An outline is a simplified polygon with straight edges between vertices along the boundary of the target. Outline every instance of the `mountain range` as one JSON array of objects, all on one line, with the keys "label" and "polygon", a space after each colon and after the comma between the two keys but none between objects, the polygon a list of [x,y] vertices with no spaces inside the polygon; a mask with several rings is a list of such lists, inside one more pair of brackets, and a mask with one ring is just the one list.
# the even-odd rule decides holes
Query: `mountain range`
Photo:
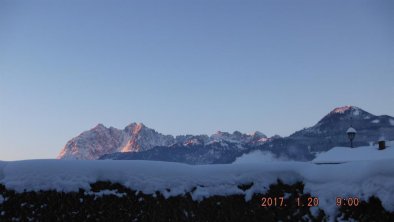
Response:
[{"label": "mountain range", "polygon": [[372,142],[376,142],[378,138],[383,136],[390,140],[394,140],[394,118],[386,115],[376,116],[354,106],[345,106],[334,109],[325,116],[314,126],[300,130],[287,137],[274,136],[269,138],[262,133],[257,131],[249,134],[245,134],[238,131],[231,133],[219,131],[211,136],[205,135],[181,135],[176,137],[159,133],[141,123],[133,123],[122,129],[108,128],[100,124],[90,130],[84,132],[68,141],[58,156],[58,159],[131,159],[154,160],[181,162],[192,164],[230,163],[243,154],[256,150],[270,151],[278,157],[294,160],[305,161],[313,159],[316,153],[328,150],[336,146],[348,146],[349,144],[345,131],[352,125],[358,132],[354,142],[355,146],[367,145]]},{"label": "mountain range", "polygon": [[97,159],[106,154],[118,153],[141,153],[152,149],[156,147],[185,147],[208,146],[219,142],[223,143],[249,145],[255,145],[262,144],[269,140],[266,135],[257,131],[250,134],[243,134],[237,131],[230,133],[219,131],[211,136],[203,135],[182,135],[178,136],[164,135],[153,130],[140,123],[132,123],[122,130],[111,127],[108,128],[101,124],[99,124],[90,130],[84,132],[69,141],[59,154],[58,159]]}]

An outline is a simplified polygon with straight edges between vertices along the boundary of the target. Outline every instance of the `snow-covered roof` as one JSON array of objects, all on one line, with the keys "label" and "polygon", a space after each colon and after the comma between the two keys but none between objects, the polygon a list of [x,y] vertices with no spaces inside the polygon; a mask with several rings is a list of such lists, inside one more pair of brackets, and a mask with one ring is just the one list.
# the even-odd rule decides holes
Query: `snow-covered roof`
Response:
[{"label": "snow-covered roof", "polygon": [[357,133],[357,132],[354,128],[350,127],[346,132],[347,133]]},{"label": "snow-covered roof", "polygon": [[[326,152],[321,153],[311,162],[320,164],[331,163],[342,163],[356,161],[371,160],[375,160],[394,159],[394,147],[388,146],[385,150],[380,150],[375,146],[366,146],[362,147],[353,148],[345,147],[337,147],[333,148]],[[390,143],[394,144],[393,142]]]},{"label": "snow-covered roof", "polygon": [[379,137],[379,141],[378,139],[379,143],[381,141],[386,141],[384,136]]}]

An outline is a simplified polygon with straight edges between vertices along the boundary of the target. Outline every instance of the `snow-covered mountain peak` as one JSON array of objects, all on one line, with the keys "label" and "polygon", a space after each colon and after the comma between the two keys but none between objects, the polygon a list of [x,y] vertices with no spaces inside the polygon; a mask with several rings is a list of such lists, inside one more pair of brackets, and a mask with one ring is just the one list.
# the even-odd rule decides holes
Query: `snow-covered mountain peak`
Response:
[{"label": "snow-covered mountain peak", "polygon": [[176,144],[173,144],[179,146],[190,146],[201,145],[203,146],[207,144],[210,140],[210,138],[206,135],[179,135],[175,137]]},{"label": "snow-covered mountain peak", "polygon": [[390,116],[382,115],[384,116],[376,116],[357,107],[353,106],[337,107],[318,122],[318,123],[311,127],[305,128],[296,132],[290,136],[291,139],[301,141],[298,146],[311,147],[315,151],[319,151],[336,146],[343,146],[348,144],[348,137],[346,133],[349,127],[353,127],[352,132],[357,132],[357,136],[355,138],[355,142],[360,145],[364,145],[377,140],[380,134],[387,133],[392,133],[394,129],[390,122]]},{"label": "snow-covered mountain peak", "polygon": [[356,116],[360,114],[360,112],[366,112],[361,109],[355,106],[347,105],[349,106],[338,107],[334,109],[329,113],[332,114],[343,114],[350,113]]},{"label": "snow-covered mountain peak", "polygon": [[267,138],[267,136],[261,132],[259,131],[254,131],[250,133],[247,134],[250,136],[254,137]]},{"label": "snow-covered mountain peak", "polygon": [[345,106],[341,107],[338,107],[334,109],[323,118],[319,121],[317,125],[321,125],[322,124],[340,120],[349,122],[349,126],[351,124],[352,120],[359,119],[370,119],[375,117],[375,116],[367,112],[362,109],[355,106]]},{"label": "snow-covered mountain peak", "polygon": [[344,106],[342,107],[338,107],[331,111],[331,113],[343,113],[353,108],[351,107],[353,106]]},{"label": "snow-covered mountain peak", "polygon": [[234,131],[232,134],[227,132],[218,131],[210,137],[210,142],[219,142],[224,141],[232,143],[244,144],[255,145],[264,143],[267,141],[267,137],[263,133],[256,131],[252,133],[248,134],[241,133],[240,131]]},{"label": "snow-covered mountain peak", "polygon": [[131,123],[124,128],[125,130],[128,129],[135,129],[133,128],[137,127],[141,128],[145,126],[141,123],[131,122],[133,123]]},{"label": "snow-covered mountain peak", "polygon": [[124,129],[123,143],[120,148],[120,152],[137,152],[141,151],[148,150],[156,146],[169,146],[175,143],[175,138],[170,135],[164,135],[159,133],[152,129],[147,127],[141,123],[133,123],[129,125]]},{"label": "snow-covered mountain peak", "polygon": [[122,130],[111,127],[107,129],[103,124],[99,124],[90,130],[84,132],[67,142],[57,158],[62,159],[96,159],[105,154],[117,152],[134,152],[147,150],[157,146],[168,146],[175,143],[174,137],[169,135],[163,135],[147,127],[141,123],[131,123]]},{"label": "snow-covered mountain peak", "polygon": [[229,135],[229,133],[227,132],[221,131],[220,130],[216,131],[213,135],[212,133],[212,136],[218,136]]},{"label": "snow-covered mountain peak", "polygon": [[216,133],[211,135],[210,138],[210,139],[215,141],[228,140],[230,139],[231,135],[230,133],[221,131],[217,131]]},{"label": "snow-covered mountain peak", "polygon": [[137,124],[136,122],[136,126],[139,128],[143,128],[146,127],[143,123],[139,122]]},{"label": "snow-covered mountain peak", "polygon": [[91,129],[94,130],[103,130],[108,129],[102,124],[101,123],[97,124],[94,128]]}]

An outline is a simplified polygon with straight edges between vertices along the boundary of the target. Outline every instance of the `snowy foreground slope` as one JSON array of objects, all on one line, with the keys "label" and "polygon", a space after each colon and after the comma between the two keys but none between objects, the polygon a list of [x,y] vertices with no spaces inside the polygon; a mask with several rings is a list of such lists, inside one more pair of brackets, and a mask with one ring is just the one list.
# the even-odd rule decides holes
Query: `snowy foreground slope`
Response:
[{"label": "snowy foreground slope", "polygon": [[[357,197],[361,200],[366,200],[372,196],[378,197],[382,202],[383,207],[388,211],[394,212],[394,157],[393,159],[356,161],[342,164],[319,165],[307,162],[277,162],[255,163],[241,163],[221,165],[189,165],[176,163],[145,161],[83,161],[33,160],[6,162],[0,162],[0,183],[17,192],[47,190],[68,191],[76,191],[80,188],[90,191],[90,184],[99,181],[110,181],[121,184],[134,190],[141,191],[146,194],[154,194],[157,190],[167,197],[181,195],[190,192],[194,200],[199,201],[209,196],[240,194],[244,195],[247,202],[254,193],[264,193],[268,188],[270,184],[276,183],[278,178],[288,185],[301,180],[305,185],[305,192],[309,192],[313,196],[318,197],[320,201],[319,207],[325,211],[327,215],[333,217],[338,210],[335,203],[336,197]],[[241,190],[238,185],[252,183],[251,189]],[[114,192],[104,193],[101,195],[110,195]]]}]

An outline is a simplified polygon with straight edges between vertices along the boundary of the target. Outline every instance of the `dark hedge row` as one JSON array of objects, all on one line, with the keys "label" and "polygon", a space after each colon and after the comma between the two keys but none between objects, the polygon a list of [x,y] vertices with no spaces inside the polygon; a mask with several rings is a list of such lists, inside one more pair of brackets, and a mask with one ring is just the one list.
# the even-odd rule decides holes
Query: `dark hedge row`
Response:
[{"label": "dark hedge row", "polygon": [[[0,184],[0,194],[6,199],[0,206],[0,221],[132,221],[238,221],[326,221],[326,216],[321,209],[317,216],[313,216],[309,207],[297,207],[296,198],[300,196],[302,200],[306,200],[311,195],[303,193],[304,184],[300,182],[289,186],[278,180],[278,183],[270,186],[266,194],[255,194],[251,201],[245,202],[243,195],[221,196],[213,196],[199,202],[193,201],[190,194],[165,199],[158,191],[155,195],[147,195],[127,188],[121,185],[108,182],[98,182],[91,185],[91,191],[96,192],[103,190],[113,190],[119,193],[128,194],[121,197],[110,195],[100,197],[93,195],[87,195],[83,189],[78,192],[67,193],[52,191],[30,192],[16,193]],[[343,220],[352,218],[361,221],[394,221],[394,214],[384,210],[379,200],[372,197],[368,202],[361,202],[358,207],[343,207],[339,210]],[[287,206],[283,207],[276,206],[266,207],[261,206],[263,197],[282,197],[286,192],[288,196],[286,200]],[[248,190],[253,184],[239,185],[239,189]]]}]

